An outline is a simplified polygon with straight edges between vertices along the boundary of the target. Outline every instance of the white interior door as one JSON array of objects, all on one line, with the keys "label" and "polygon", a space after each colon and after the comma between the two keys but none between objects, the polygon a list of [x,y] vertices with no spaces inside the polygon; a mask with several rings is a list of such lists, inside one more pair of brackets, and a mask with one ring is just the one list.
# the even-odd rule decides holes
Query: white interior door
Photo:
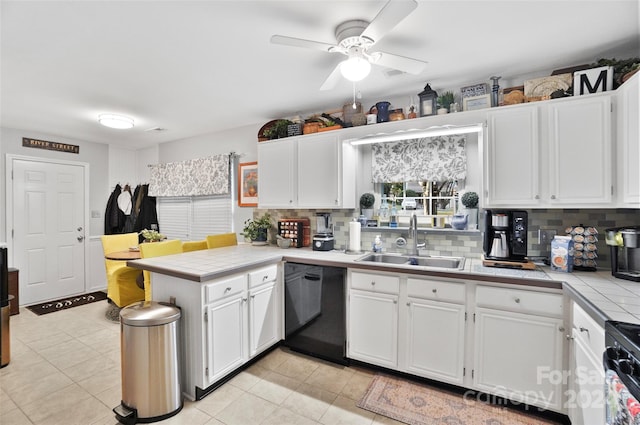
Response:
[{"label": "white interior door", "polygon": [[13,256],[15,265],[20,271],[20,302],[24,305],[61,298],[84,292],[85,260],[85,186],[84,167],[79,165],[14,158],[11,162],[12,180]]}]

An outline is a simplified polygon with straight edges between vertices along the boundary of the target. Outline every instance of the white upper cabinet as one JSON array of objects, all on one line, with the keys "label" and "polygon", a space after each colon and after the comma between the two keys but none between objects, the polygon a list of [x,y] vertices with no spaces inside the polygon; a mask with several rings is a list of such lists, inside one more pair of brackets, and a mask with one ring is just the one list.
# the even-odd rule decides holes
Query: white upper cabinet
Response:
[{"label": "white upper cabinet", "polygon": [[636,73],[617,90],[617,114],[618,118],[617,125],[617,149],[618,177],[617,184],[618,204],[623,207],[640,208],[640,125],[639,121],[640,113],[639,103],[640,83],[640,73]]},{"label": "white upper cabinet", "polygon": [[484,207],[519,207],[542,208],[573,207],[598,207],[609,206],[612,200],[613,182],[612,161],[611,94],[606,93],[505,107],[488,112],[488,138],[484,154]]},{"label": "white upper cabinet", "polygon": [[611,122],[612,108],[610,94],[592,97],[580,97],[550,103],[548,107],[549,167],[548,204],[553,205],[571,206],[578,205],[587,205],[602,206],[611,203],[612,193],[612,149]]},{"label": "white upper cabinet", "polygon": [[298,137],[258,143],[259,191],[259,208],[355,208],[355,167],[351,160],[354,156],[352,146],[343,143],[334,135],[328,134]]},{"label": "white upper cabinet", "polygon": [[485,152],[485,171],[484,176],[485,198],[485,206],[529,206],[536,205],[540,200],[539,177],[539,133],[538,108],[534,106],[513,108],[491,111],[488,115],[488,140]]}]

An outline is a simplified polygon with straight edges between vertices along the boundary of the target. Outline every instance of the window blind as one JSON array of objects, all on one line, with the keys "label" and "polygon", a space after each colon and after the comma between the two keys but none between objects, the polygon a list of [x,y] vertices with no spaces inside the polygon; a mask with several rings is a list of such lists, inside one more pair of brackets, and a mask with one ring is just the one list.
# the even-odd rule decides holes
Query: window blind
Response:
[{"label": "window blind", "polygon": [[233,232],[232,207],[232,197],[226,196],[181,197],[158,197],[157,202],[158,217],[160,230],[168,239],[193,240],[200,240],[211,234]]}]

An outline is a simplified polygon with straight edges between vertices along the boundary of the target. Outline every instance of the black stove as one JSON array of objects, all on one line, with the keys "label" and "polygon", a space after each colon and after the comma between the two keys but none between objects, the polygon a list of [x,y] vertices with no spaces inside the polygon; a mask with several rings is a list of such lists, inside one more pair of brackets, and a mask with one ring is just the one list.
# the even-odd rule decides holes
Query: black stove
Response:
[{"label": "black stove", "polygon": [[603,360],[605,369],[614,370],[626,386],[628,391],[637,399],[640,399],[640,324],[635,324],[613,321],[609,321],[605,323],[605,342],[606,350],[603,356]]}]

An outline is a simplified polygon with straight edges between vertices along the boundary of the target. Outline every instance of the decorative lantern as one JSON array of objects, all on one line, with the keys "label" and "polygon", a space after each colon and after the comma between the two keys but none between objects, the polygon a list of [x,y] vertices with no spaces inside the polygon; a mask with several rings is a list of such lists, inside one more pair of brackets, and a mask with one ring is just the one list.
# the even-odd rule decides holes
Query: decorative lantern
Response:
[{"label": "decorative lantern", "polygon": [[436,91],[432,90],[429,84],[426,84],[423,91],[418,94],[420,103],[419,106],[420,116],[423,117],[424,116],[435,115],[437,111],[437,98],[438,96]]}]

